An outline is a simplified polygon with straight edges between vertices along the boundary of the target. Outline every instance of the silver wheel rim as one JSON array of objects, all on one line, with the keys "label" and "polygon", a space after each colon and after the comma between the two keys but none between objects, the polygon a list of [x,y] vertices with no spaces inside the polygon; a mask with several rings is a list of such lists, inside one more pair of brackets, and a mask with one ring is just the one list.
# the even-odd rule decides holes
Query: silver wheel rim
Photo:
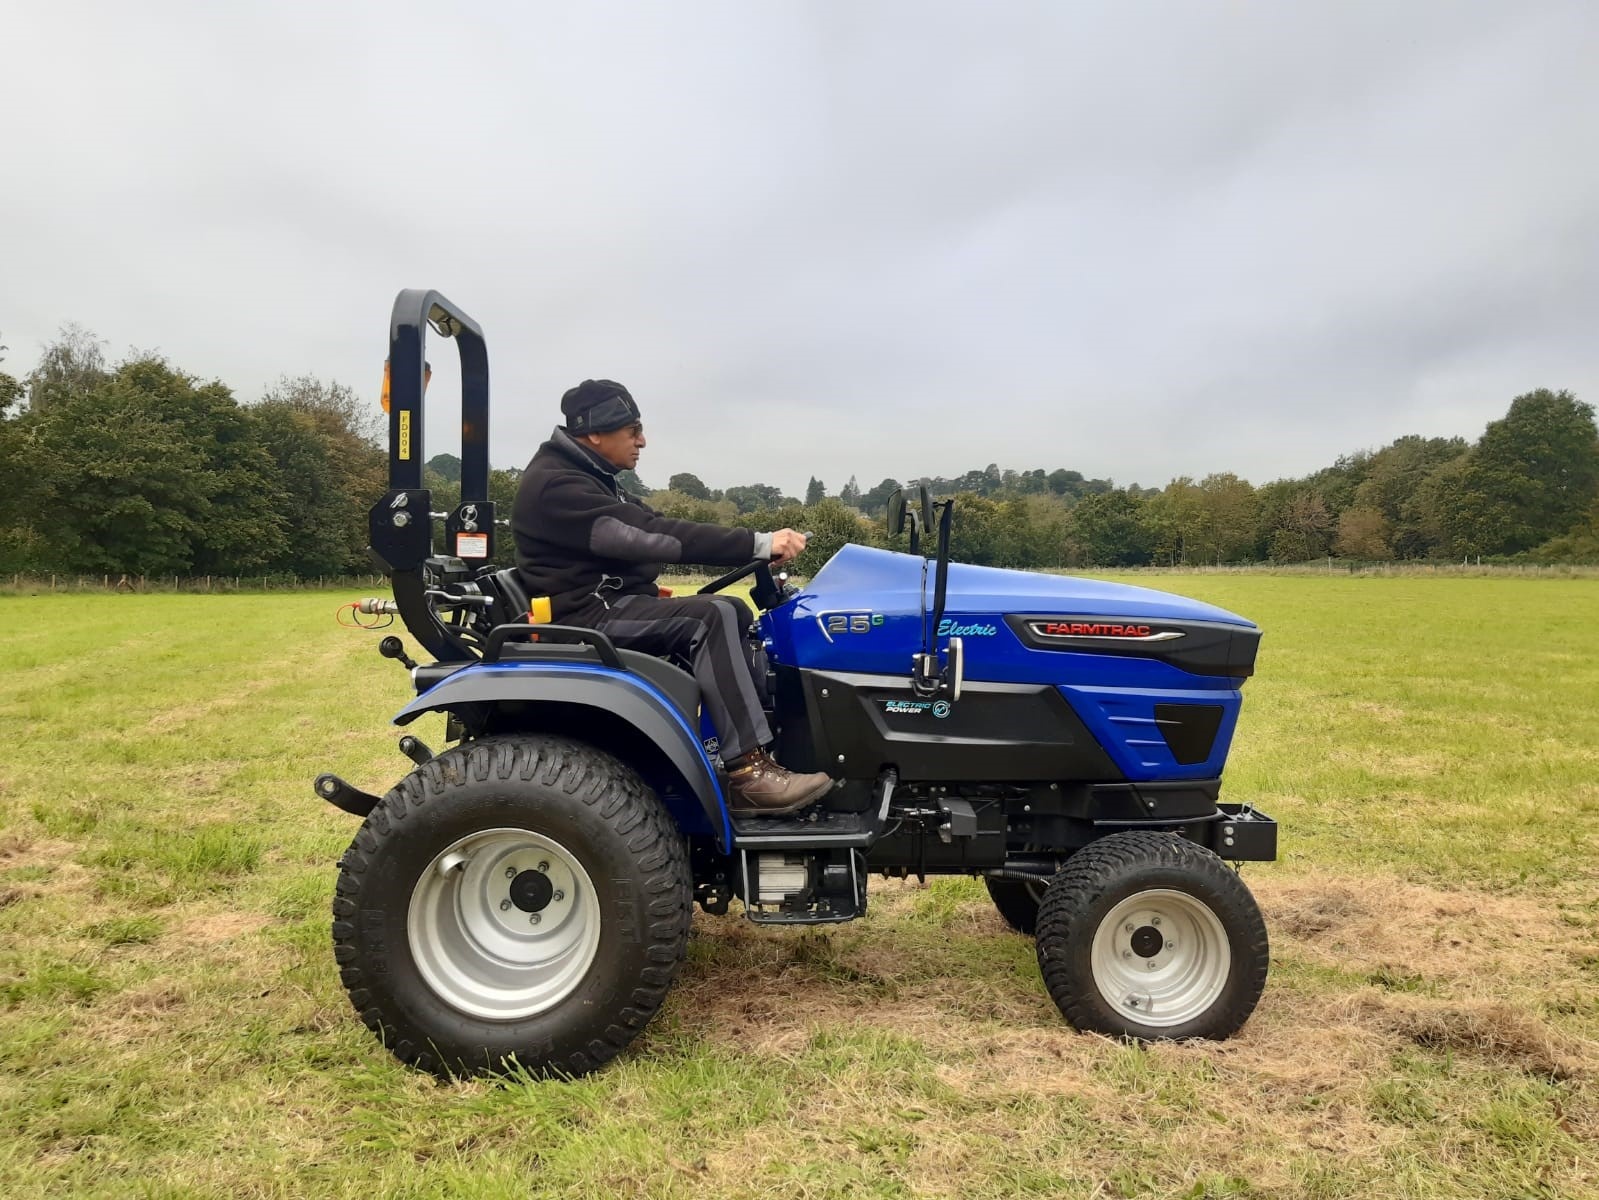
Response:
[{"label": "silver wheel rim", "polygon": [[488,1020],[515,1021],[546,1011],[568,997],[583,981],[597,953],[602,922],[599,905],[590,877],[575,856],[555,840],[524,829],[496,828],[459,839],[433,858],[414,886],[408,913],[408,939],[412,957],[427,984],[440,999],[463,1013]]},{"label": "silver wheel rim", "polygon": [[1171,1028],[1201,1017],[1219,998],[1230,974],[1231,952],[1224,926],[1210,907],[1189,894],[1167,889],[1151,889],[1129,896],[1114,907],[1097,928],[1090,951],[1094,983],[1105,1000],[1125,1016],[1147,1026]]}]

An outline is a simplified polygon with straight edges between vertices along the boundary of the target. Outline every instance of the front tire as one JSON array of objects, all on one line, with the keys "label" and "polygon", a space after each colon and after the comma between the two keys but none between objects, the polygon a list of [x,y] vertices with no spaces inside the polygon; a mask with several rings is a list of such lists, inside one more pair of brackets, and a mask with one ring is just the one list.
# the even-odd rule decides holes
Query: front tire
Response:
[{"label": "front tire", "polygon": [[1173,834],[1130,832],[1111,835],[1076,852],[1047,888],[1038,913],[1037,953],[1046,988],[1067,1020],[1077,1029],[1145,1040],[1227,1037],[1241,1027],[1260,999],[1269,965],[1268,937],[1257,905],[1238,875],[1210,851]]},{"label": "front tire", "polygon": [[985,877],[985,885],[998,913],[1013,930],[1027,936],[1036,935],[1039,908],[1049,880],[1042,877],[1037,881],[1008,878]]},{"label": "front tire", "polygon": [[567,738],[521,735],[487,738],[455,747],[413,771],[373,810],[342,859],[334,906],[333,938],[342,981],[357,1012],[400,1060],[445,1077],[522,1068],[538,1074],[579,1076],[606,1063],[629,1044],[658,1010],[684,956],[691,915],[691,877],[682,839],[665,810],[636,774],[609,754]]}]

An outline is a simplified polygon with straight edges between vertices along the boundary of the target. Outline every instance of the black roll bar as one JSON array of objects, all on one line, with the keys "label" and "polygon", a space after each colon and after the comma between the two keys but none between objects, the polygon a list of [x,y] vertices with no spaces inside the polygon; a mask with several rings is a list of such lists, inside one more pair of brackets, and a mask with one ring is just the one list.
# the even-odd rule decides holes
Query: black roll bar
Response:
[{"label": "black roll bar", "polygon": [[389,575],[401,618],[412,636],[439,661],[463,661],[477,655],[435,615],[426,598],[425,564],[434,554],[430,491],[424,485],[425,450],[423,409],[427,383],[426,328],[457,343],[461,369],[461,502],[446,520],[444,554],[470,563],[487,564],[495,549],[494,505],[488,500],[489,464],[489,384],[486,344],[479,324],[436,290],[409,289],[399,292],[391,313],[388,366],[389,428],[389,490],[369,512],[370,551]]},{"label": "black roll bar", "polygon": [[484,502],[488,497],[489,455],[489,383],[486,345],[480,326],[462,310],[435,290],[407,289],[398,293],[391,315],[389,356],[390,372],[390,490],[421,490],[425,461],[422,420],[426,383],[425,329],[430,325],[442,336],[456,340],[461,366],[461,419],[462,501]]}]

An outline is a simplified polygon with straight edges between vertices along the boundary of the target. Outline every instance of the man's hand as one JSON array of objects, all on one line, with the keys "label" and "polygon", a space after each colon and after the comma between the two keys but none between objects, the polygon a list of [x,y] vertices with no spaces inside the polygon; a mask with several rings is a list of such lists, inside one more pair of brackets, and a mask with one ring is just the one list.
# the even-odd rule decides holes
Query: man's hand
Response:
[{"label": "man's hand", "polygon": [[791,561],[805,550],[807,540],[805,535],[794,530],[786,528],[772,533],[772,543],[773,549],[771,562],[775,565],[780,565]]}]

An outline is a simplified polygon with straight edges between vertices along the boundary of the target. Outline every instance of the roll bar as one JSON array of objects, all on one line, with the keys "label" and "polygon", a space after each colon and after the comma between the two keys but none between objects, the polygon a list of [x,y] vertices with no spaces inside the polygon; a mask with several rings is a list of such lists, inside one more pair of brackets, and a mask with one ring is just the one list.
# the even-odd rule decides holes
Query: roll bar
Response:
[{"label": "roll bar", "polygon": [[489,461],[489,386],[486,344],[479,324],[436,290],[409,289],[399,292],[391,313],[388,366],[389,426],[389,489],[369,511],[370,549],[391,580],[400,615],[413,637],[440,661],[468,660],[477,656],[436,617],[425,601],[424,563],[434,554],[430,491],[423,486],[425,461],[423,406],[428,372],[425,349],[427,327],[457,343],[461,369],[461,502],[445,521],[445,554],[470,563],[486,564],[495,550],[494,506],[488,499]]}]

